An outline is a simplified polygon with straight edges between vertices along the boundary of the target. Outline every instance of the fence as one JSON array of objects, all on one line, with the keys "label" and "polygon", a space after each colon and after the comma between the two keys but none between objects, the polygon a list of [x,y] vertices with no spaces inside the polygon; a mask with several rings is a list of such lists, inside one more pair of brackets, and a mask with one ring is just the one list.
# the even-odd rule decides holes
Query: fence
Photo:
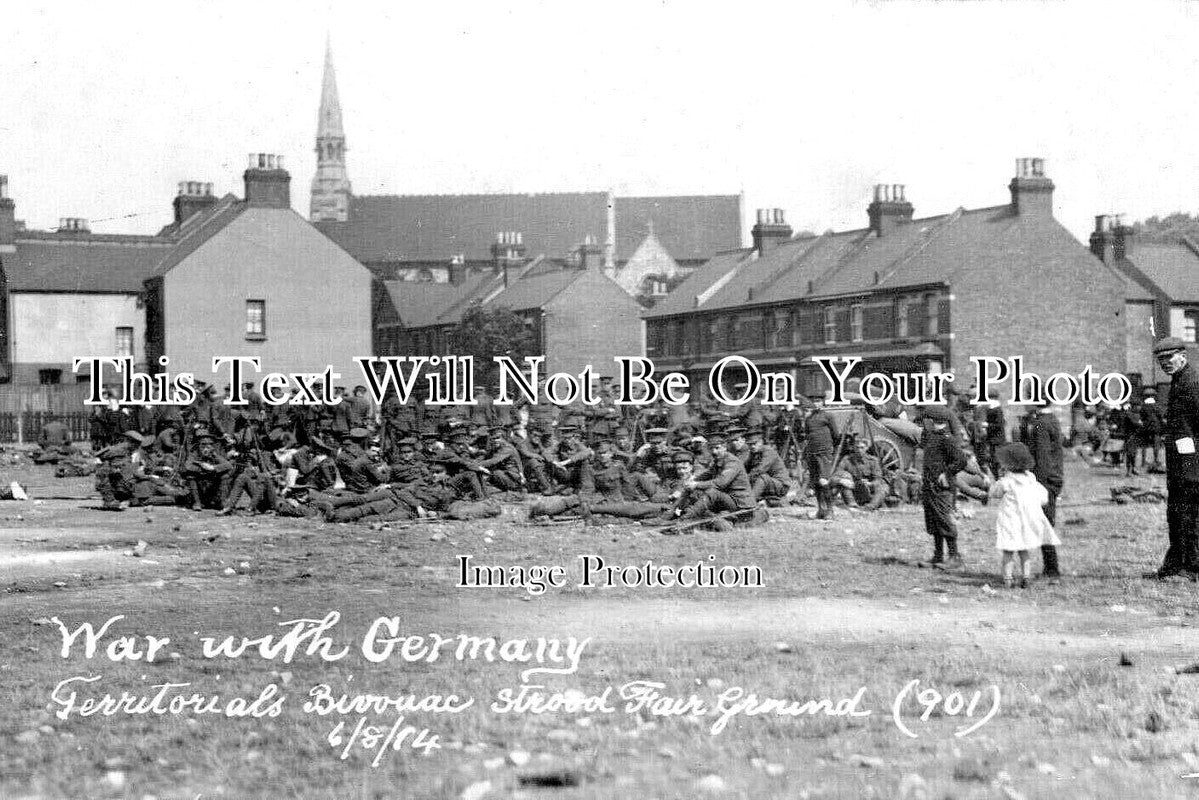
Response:
[{"label": "fence", "polygon": [[35,442],[49,412],[53,412],[69,428],[73,441],[86,441],[89,437],[91,415],[94,409],[84,404],[88,387],[85,383],[64,385],[30,386],[0,385],[0,443]]}]

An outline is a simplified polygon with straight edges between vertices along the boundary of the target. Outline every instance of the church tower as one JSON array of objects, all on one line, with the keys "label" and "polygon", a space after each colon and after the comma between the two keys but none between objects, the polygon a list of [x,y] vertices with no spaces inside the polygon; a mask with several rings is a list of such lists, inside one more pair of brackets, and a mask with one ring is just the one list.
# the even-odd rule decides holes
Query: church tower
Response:
[{"label": "church tower", "polygon": [[310,221],[344,221],[348,219],[351,188],[345,165],[345,137],[330,44],[327,39],[323,79],[316,137],[317,169],[312,182],[310,214]]}]

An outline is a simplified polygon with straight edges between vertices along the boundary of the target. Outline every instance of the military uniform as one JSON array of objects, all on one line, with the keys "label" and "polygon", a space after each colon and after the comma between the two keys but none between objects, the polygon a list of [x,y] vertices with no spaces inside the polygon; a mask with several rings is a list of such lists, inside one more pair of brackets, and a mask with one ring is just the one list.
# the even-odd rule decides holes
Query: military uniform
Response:
[{"label": "military uniform", "polygon": [[[1164,577],[1185,572],[1194,577],[1199,571],[1199,455],[1196,444],[1199,433],[1199,377],[1193,364],[1185,363],[1172,373],[1164,424],[1167,473],[1167,517],[1169,532],[1169,546],[1158,575]],[[1154,353],[1161,360],[1185,351],[1185,344],[1177,339],[1164,339],[1155,346]]]}]

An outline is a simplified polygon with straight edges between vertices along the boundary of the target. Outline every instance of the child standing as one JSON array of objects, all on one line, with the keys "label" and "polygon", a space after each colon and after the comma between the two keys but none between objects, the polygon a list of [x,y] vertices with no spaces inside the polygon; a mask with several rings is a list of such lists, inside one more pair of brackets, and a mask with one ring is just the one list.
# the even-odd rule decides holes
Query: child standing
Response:
[{"label": "child standing", "polygon": [[1027,446],[1022,443],[1010,443],[997,450],[996,459],[1003,473],[990,490],[990,496],[1000,500],[996,523],[997,535],[996,546],[1003,554],[1002,566],[1005,586],[1011,588],[1015,582],[1014,572],[1016,557],[1019,556],[1021,575],[1019,582],[1021,588],[1026,588],[1031,572],[1030,550],[1047,545],[1056,547],[1060,541],[1044,513],[1043,506],[1048,500],[1048,490],[1038,482],[1032,473],[1035,463]]},{"label": "child standing", "polygon": [[968,463],[958,444],[958,440],[949,433],[951,412],[944,406],[928,406],[923,408],[923,420],[925,428],[920,445],[923,463],[921,494],[926,530],[933,539],[934,553],[930,561],[924,563],[935,568],[959,571],[964,565],[958,549],[958,531],[954,521],[955,499],[954,478]]}]

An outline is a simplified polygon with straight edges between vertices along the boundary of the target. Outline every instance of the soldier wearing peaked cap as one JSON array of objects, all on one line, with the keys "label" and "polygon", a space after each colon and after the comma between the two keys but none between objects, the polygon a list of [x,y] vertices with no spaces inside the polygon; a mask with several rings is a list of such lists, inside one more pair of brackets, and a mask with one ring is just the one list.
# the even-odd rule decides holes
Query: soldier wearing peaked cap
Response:
[{"label": "soldier wearing peaked cap", "polygon": [[1158,342],[1152,351],[1161,369],[1171,377],[1163,434],[1166,456],[1167,478],[1167,518],[1169,534],[1169,546],[1159,571],[1149,576],[1164,579],[1176,576],[1199,578],[1199,454],[1196,443],[1199,438],[1199,377],[1188,359],[1186,344],[1177,338],[1169,337]]}]

